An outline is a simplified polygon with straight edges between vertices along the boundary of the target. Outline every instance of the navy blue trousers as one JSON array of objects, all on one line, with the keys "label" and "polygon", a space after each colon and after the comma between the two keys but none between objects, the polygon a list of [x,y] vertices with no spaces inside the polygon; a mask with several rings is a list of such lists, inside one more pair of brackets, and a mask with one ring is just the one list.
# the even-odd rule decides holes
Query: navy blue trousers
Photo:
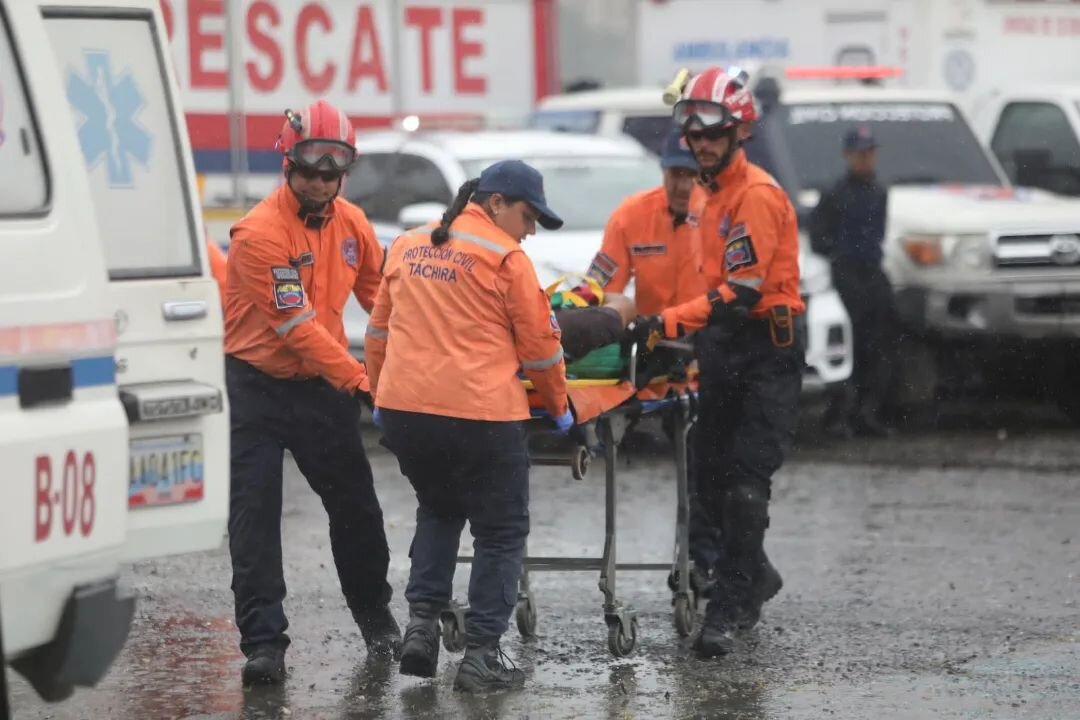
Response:
[{"label": "navy blue trousers", "polygon": [[529,525],[529,466],[524,423],[477,421],[383,409],[381,413],[386,446],[397,456],[402,473],[408,478],[418,496],[417,527],[410,551],[412,564],[406,595],[410,605],[423,604],[443,608],[450,602],[460,536],[466,521],[470,522],[474,552],[469,587],[469,610],[466,616],[466,640],[471,645],[484,645],[498,640],[505,633],[515,605]]},{"label": "navy blue trousers", "polygon": [[381,508],[375,493],[372,472],[358,433],[359,406],[353,398],[320,379],[297,381],[276,379],[235,358],[226,357],[226,372],[231,414],[231,499],[228,529],[233,571],[236,622],[241,634],[241,648],[247,655],[258,645],[270,643],[288,646],[288,622],[282,605],[286,592],[282,563],[281,519],[284,450],[288,449],[327,512],[332,553],[345,599],[353,615],[388,603],[392,592],[386,580],[389,558]]}]

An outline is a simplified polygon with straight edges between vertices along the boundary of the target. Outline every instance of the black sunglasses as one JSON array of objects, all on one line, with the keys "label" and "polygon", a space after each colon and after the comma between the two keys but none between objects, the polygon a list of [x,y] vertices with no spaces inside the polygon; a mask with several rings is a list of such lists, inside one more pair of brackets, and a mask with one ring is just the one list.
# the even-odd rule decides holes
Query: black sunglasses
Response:
[{"label": "black sunglasses", "polygon": [[687,139],[695,141],[703,140],[712,141],[721,139],[727,135],[730,128],[719,126],[714,126],[701,129],[688,130],[685,132]]},{"label": "black sunglasses", "polygon": [[301,165],[296,165],[295,170],[302,178],[309,181],[319,177],[324,183],[330,183],[339,180],[343,177],[344,173],[332,170],[321,170]]}]

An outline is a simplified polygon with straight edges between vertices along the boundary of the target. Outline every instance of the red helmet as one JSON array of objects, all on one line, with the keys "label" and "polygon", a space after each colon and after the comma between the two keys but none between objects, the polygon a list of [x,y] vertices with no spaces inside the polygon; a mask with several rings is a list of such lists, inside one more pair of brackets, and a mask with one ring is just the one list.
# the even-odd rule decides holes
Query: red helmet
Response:
[{"label": "red helmet", "polygon": [[287,168],[289,163],[304,167],[346,171],[356,161],[355,130],[348,116],[325,100],[320,100],[296,113],[286,109],[286,120],[274,148],[284,153],[283,167]]},{"label": "red helmet", "polygon": [[738,68],[725,69],[713,66],[689,79],[682,92],[681,98],[674,106],[673,117],[676,124],[685,130],[692,122],[703,128],[730,128],[742,123],[751,123],[758,117],[749,83],[749,76],[747,72]]}]

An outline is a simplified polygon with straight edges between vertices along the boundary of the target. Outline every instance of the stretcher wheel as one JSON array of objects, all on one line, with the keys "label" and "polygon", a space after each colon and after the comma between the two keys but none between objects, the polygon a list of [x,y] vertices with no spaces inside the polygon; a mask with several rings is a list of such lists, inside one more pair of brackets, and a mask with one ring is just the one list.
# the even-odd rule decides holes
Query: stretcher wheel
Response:
[{"label": "stretcher wheel", "polygon": [[441,617],[443,645],[448,652],[459,652],[465,650],[466,640],[464,622],[464,612],[457,607],[442,613]]},{"label": "stretcher wheel", "polygon": [[679,636],[684,638],[690,635],[694,628],[696,616],[696,612],[694,606],[689,597],[683,596],[677,596],[674,601],[673,619],[675,627]]},{"label": "stretcher wheel", "polygon": [[531,595],[523,595],[518,598],[515,610],[515,619],[517,627],[522,638],[529,639],[536,637],[536,629],[537,619],[536,610]]},{"label": "stretcher wheel", "polygon": [[610,652],[616,657],[628,657],[636,647],[638,624],[636,616],[632,616],[627,624],[620,616],[608,621],[608,644]]},{"label": "stretcher wheel", "polygon": [[588,471],[591,459],[588,449],[583,446],[579,446],[576,450],[572,460],[571,471],[572,469],[572,477],[576,480],[583,480]]}]

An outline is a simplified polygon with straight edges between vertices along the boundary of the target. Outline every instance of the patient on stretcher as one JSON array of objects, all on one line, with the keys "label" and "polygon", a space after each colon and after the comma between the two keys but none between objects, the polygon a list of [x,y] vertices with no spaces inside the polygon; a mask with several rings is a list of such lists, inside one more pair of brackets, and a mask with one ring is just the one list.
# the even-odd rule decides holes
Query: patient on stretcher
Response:
[{"label": "patient on stretcher", "polygon": [[[557,284],[546,289],[551,300],[552,313],[562,332],[561,340],[566,361],[566,374],[569,379],[625,379],[629,376],[628,353],[633,333],[628,331],[628,327],[637,316],[635,301],[624,295],[605,292],[596,285],[580,285],[569,291],[557,292]],[[646,351],[639,347],[636,366],[636,384],[641,388],[654,378],[684,376],[689,358],[687,352],[666,348],[657,348]]]},{"label": "patient on stretcher", "polygon": [[592,352],[606,346],[617,345],[622,342],[626,327],[636,315],[635,301],[624,295],[606,292],[600,305],[578,306],[566,306],[553,309],[554,316],[562,331],[562,344],[568,366],[584,358]]}]

